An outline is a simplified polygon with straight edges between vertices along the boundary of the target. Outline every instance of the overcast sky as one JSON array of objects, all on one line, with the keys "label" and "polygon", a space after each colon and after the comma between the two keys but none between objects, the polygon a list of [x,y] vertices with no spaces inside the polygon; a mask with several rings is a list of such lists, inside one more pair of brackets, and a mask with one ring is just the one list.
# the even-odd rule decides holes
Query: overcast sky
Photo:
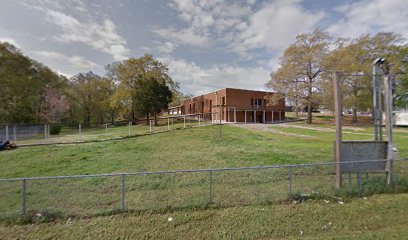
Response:
[{"label": "overcast sky", "polygon": [[408,0],[363,0],[359,1],[315,0],[275,0],[267,1],[245,0],[237,1],[205,0],[201,1],[175,0],[93,0],[0,0],[0,41],[8,41],[21,48],[24,53],[63,74],[71,76],[77,73],[91,70],[104,75],[104,66],[113,62],[131,57],[139,57],[148,52],[168,65],[173,79],[181,83],[181,89],[186,93],[199,94],[225,87],[234,87],[261,90],[269,78],[269,73],[277,67],[278,58],[289,44],[293,42],[296,35],[318,28],[329,32],[335,36],[356,37],[366,33],[375,33],[379,31],[396,31],[408,39]]}]

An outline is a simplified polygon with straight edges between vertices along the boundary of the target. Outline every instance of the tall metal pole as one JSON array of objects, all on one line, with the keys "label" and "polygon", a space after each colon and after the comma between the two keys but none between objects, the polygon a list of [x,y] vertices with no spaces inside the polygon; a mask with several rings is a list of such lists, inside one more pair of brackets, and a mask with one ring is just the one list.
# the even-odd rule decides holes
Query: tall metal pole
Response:
[{"label": "tall metal pole", "polygon": [[380,71],[380,64],[382,64],[382,62],[378,62],[377,59],[373,66],[373,109],[374,131],[374,140],[377,141],[382,141],[382,98],[381,96],[382,92],[381,88]]},{"label": "tall metal pole", "polygon": [[377,111],[378,113],[377,104],[377,66],[378,68],[377,64],[374,64],[373,67],[372,78],[373,76],[372,84],[373,82],[373,109],[372,113],[373,117],[374,138],[375,141],[378,141],[378,137],[377,118]]},{"label": "tall metal pole", "polygon": [[336,133],[335,152],[336,174],[335,187],[339,190],[342,184],[341,167],[340,163],[341,157],[342,132],[342,101],[341,97],[340,80],[340,74],[336,71],[334,77],[333,81],[335,102],[336,122]]},{"label": "tall metal pole", "polygon": [[387,184],[391,184],[393,179],[392,180],[393,170],[393,126],[392,113],[393,109],[392,102],[392,90],[391,86],[392,80],[392,76],[393,75],[389,74],[388,75],[384,77],[384,86],[385,100],[386,112],[385,110],[386,116],[386,127],[388,141],[387,154],[387,162],[386,166],[387,178]]}]

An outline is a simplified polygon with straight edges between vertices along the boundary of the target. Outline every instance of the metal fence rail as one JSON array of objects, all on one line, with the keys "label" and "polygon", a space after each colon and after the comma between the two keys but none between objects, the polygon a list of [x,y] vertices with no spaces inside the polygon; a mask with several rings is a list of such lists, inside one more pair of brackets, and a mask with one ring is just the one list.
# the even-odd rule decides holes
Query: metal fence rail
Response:
[{"label": "metal fence rail", "polygon": [[89,127],[80,124],[76,127],[70,126],[61,126],[60,133],[53,135],[52,132],[53,125],[46,124],[42,125],[35,125],[13,124],[0,125],[0,142],[4,140],[10,140],[21,146],[52,144],[77,143],[114,140],[119,139],[169,131],[173,130],[212,125],[217,123],[215,113],[201,113],[197,114],[177,115],[171,115],[147,121],[140,121],[135,125],[130,122],[119,122],[100,124]]},{"label": "metal fence rail", "polygon": [[[334,189],[334,172],[335,162],[326,163],[229,168],[167,171],[64,176],[0,179],[0,217],[5,218],[16,215],[25,214],[35,214],[58,213],[64,215],[89,216],[119,211],[167,210],[166,209],[199,207],[211,205],[222,206],[233,206],[259,204],[269,204],[283,201],[295,196],[304,196],[315,193],[331,197],[339,192]],[[385,172],[352,172],[343,175],[344,183],[342,191],[348,194],[356,194],[360,196],[367,194],[379,185],[385,189]],[[406,184],[399,187],[408,191],[408,159],[396,159],[394,163],[394,174],[395,184]],[[361,164],[388,160],[369,160],[357,162]]]}]

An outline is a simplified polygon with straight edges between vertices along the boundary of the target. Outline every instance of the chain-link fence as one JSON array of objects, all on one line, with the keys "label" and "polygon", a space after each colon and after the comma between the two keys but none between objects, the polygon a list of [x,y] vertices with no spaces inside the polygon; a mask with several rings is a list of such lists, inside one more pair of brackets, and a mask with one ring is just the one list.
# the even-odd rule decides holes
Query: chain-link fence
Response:
[{"label": "chain-link fence", "polygon": [[[115,174],[72,176],[40,177],[9,179],[0,179],[0,218],[7,218],[20,215],[40,216],[50,214],[61,216],[91,216],[123,211],[161,211],[186,208],[197,208],[211,206],[216,206],[220,207],[279,203],[289,199],[300,200],[310,197],[323,197],[327,199],[338,199],[335,197],[363,196],[375,193],[392,192],[408,192],[408,159],[394,160],[393,185],[386,185],[386,176],[384,172],[372,172],[368,173],[354,172],[343,174],[343,186],[340,190],[334,189],[334,163],[266,166],[216,169],[186,170],[158,172],[121,173]],[[362,163],[373,161],[358,161]]]},{"label": "chain-link fence", "polygon": [[0,142],[6,140],[10,140],[20,146],[47,144],[70,143],[74,143],[111,140],[156,133],[178,129],[206,126],[218,123],[214,113],[202,113],[198,114],[178,115],[171,115],[154,119],[144,120],[138,121],[136,125],[131,122],[118,122],[94,125],[91,127],[80,124],[76,127],[47,124],[41,125],[30,125],[18,124],[0,125]]}]

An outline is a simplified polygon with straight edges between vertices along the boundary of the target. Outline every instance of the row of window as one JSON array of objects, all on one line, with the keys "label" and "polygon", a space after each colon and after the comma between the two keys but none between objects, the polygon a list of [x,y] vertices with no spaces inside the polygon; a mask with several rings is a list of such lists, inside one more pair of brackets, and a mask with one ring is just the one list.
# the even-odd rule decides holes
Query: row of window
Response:
[{"label": "row of window", "polygon": [[255,98],[256,99],[252,98],[251,99],[251,106],[262,106],[262,100],[263,100],[263,106],[266,106],[267,104],[267,100],[265,99],[259,99]]}]

